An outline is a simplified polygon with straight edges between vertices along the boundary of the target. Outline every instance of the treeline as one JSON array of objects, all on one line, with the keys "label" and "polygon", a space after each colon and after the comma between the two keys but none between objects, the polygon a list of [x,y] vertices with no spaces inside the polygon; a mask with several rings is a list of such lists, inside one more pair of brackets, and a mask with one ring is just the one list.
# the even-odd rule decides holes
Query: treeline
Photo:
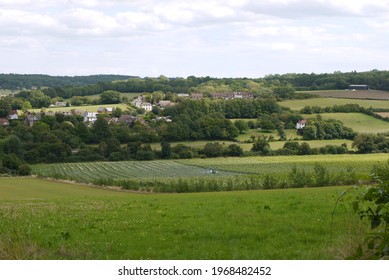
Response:
[{"label": "treeline", "polygon": [[0,74],[0,89],[9,89],[13,90],[22,89],[31,89],[34,87],[52,87],[77,86],[85,86],[102,82],[104,83],[119,80],[125,80],[132,77],[127,75],[101,75],[79,76],[55,76],[36,74]]},{"label": "treeline", "polygon": [[389,90],[389,71],[371,70],[373,71],[361,72],[352,71],[344,73],[340,72],[317,74],[313,73],[309,74],[303,73],[300,74],[294,73],[279,75],[268,75],[263,79],[269,83],[279,82],[284,83],[288,83],[294,86],[296,90],[320,90],[347,89],[350,84],[362,84],[369,85],[370,89],[381,90]]}]

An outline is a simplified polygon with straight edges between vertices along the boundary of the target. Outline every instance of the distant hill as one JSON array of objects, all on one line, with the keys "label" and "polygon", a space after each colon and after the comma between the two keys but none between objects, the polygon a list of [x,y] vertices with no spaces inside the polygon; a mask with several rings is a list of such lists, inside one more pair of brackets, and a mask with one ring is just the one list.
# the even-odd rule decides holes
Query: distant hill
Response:
[{"label": "distant hill", "polygon": [[104,83],[119,80],[126,80],[135,76],[119,75],[101,75],[79,76],[54,76],[39,74],[0,74],[0,89],[8,89],[12,90],[23,89],[32,89],[42,87],[53,87],[76,86],[85,86],[95,84],[102,82]]}]

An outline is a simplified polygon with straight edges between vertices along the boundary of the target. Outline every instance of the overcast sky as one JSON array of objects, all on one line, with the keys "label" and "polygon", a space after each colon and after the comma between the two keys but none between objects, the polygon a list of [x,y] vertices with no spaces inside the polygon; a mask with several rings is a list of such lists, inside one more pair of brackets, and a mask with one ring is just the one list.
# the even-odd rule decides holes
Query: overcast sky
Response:
[{"label": "overcast sky", "polygon": [[348,71],[389,70],[389,0],[181,0],[0,0],[0,73],[35,73],[57,75],[121,74],[143,76],[186,77],[190,75],[220,77],[261,77],[270,74]]}]

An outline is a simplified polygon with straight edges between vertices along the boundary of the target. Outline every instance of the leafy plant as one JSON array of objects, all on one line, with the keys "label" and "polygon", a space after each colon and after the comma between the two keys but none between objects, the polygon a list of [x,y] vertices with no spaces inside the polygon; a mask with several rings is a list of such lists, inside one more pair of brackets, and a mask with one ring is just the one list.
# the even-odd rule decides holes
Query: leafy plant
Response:
[{"label": "leafy plant", "polygon": [[369,220],[371,232],[368,233],[365,241],[367,246],[367,250],[365,253],[360,246],[355,257],[361,257],[365,254],[374,259],[389,258],[389,182],[388,178],[389,170],[389,163],[384,166],[376,169],[376,174],[373,175],[378,181],[377,185],[368,187],[353,203],[353,209],[357,212],[361,219],[365,219]]}]

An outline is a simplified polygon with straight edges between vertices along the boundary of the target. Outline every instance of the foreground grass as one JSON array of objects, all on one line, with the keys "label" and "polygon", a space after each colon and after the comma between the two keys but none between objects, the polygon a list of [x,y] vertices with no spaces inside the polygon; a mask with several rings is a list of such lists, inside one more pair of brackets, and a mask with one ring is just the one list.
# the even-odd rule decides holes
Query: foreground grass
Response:
[{"label": "foreground grass", "polygon": [[27,178],[0,178],[0,259],[335,259],[344,257],[345,252],[354,251],[354,242],[361,240],[363,227],[349,208],[348,203],[342,203],[337,207],[331,232],[331,216],[336,200],[345,187],[241,192],[228,192],[193,194],[134,194]]}]

